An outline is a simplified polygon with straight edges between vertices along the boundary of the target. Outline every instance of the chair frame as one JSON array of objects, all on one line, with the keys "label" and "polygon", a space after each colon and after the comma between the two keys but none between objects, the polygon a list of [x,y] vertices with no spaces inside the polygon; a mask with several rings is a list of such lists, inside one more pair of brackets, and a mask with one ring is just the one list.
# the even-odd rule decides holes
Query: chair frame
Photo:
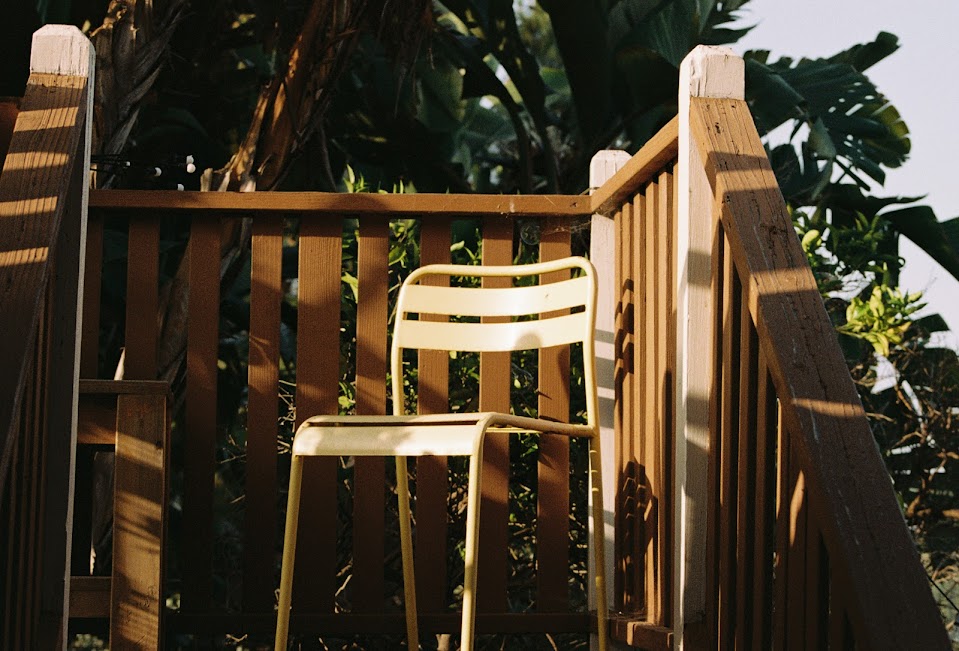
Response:
[{"label": "chair frame", "polygon": [[[592,543],[595,569],[595,597],[600,651],[607,651],[607,627],[601,461],[594,345],[596,298],[596,273],[590,262],[580,257],[523,265],[495,266],[457,265],[428,265],[412,271],[400,289],[391,350],[393,416],[319,416],[307,419],[294,437],[280,588],[275,650],[286,650],[291,606],[293,571],[302,479],[303,456],[395,456],[408,649],[418,649],[418,636],[407,456],[469,456],[464,583],[460,649],[471,650],[474,642],[483,449],[487,433],[547,433],[589,439],[590,498],[594,522]],[[578,425],[492,412],[430,415],[406,415],[404,402],[402,358],[405,348],[478,352],[536,349],[582,342],[583,346],[587,423]],[[530,286],[501,288],[449,287],[421,283],[429,277],[535,277],[580,269],[582,276]],[[409,314],[478,317],[517,317],[538,314],[538,320],[489,323],[467,323],[410,319]]]}]

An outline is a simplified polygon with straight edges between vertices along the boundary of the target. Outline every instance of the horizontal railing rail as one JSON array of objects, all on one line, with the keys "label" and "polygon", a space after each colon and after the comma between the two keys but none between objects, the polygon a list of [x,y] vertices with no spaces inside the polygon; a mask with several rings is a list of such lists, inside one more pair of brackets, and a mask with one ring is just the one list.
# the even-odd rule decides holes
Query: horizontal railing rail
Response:
[{"label": "horizontal railing rail", "polygon": [[516,218],[530,216],[571,216],[586,215],[591,212],[591,197],[584,195],[539,195],[429,194],[344,193],[310,192],[210,192],[130,190],[92,190],[90,201],[91,208],[163,211],[190,211],[251,212],[262,218],[272,214],[280,217],[314,215],[353,216],[367,214],[387,215],[394,219],[403,217],[504,215]]}]

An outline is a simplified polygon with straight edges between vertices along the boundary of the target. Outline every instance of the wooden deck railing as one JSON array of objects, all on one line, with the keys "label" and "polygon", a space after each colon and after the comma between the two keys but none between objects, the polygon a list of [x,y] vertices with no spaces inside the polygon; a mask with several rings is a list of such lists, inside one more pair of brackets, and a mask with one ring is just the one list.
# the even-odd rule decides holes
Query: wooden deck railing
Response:
[{"label": "wooden deck railing", "polygon": [[[539,256],[545,260],[570,253],[570,222],[594,213],[591,257],[604,276],[598,351],[609,361],[603,388],[612,513],[605,525],[614,550],[611,627],[615,639],[643,648],[666,649],[681,639],[687,648],[945,648],[945,636],[874,442],[742,95],[741,61],[726,53],[696,51],[684,65],[680,116],[587,197],[178,193],[106,191],[93,194],[82,365],[89,375],[111,351],[97,351],[105,222],[126,235],[124,377],[153,380],[159,372],[165,323],[158,317],[168,283],[189,281],[185,357],[185,407],[176,415],[174,472],[184,491],[172,569],[181,606],[168,619],[169,631],[198,635],[272,632],[284,469],[278,420],[280,371],[295,373],[296,419],[338,411],[342,392],[338,353],[355,334],[355,409],[362,414],[386,412],[390,219],[417,219],[421,264],[448,261],[456,220],[479,219],[484,263],[508,263],[526,221],[540,224]],[[304,514],[296,574],[293,631],[333,635],[403,631],[396,603],[398,563],[388,560],[389,481],[382,460],[357,460],[348,514],[337,513],[342,476],[335,462],[316,464],[307,480],[313,513]],[[537,578],[531,612],[511,612],[508,580],[508,448],[491,448],[482,537],[479,631],[588,632],[589,615],[571,604],[569,592],[569,449],[552,441],[543,446],[538,467]],[[229,460],[215,456],[227,424],[218,412],[222,234],[241,219],[251,219],[250,305],[242,509],[214,489]],[[437,633],[457,630],[449,538],[447,459],[423,459],[417,465],[417,575],[423,628]],[[477,399],[480,409],[510,408],[510,357],[486,354],[479,360]],[[539,413],[565,419],[565,352],[539,358]],[[420,410],[445,410],[449,400],[449,364],[443,356],[424,354],[419,359]],[[173,223],[189,222],[188,274],[171,279],[160,237]],[[284,254],[296,240],[296,320],[282,317]],[[340,316],[343,269],[355,267],[358,285],[354,333]],[[218,558],[229,520],[242,540],[237,560]],[[344,224],[357,219],[358,249],[344,250]],[[281,349],[281,329],[297,331],[295,359]],[[226,564],[242,568],[230,577]]]},{"label": "wooden deck railing", "polygon": [[[605,293],[614,320],[609,328],[598,327],[611,341],[611,376],[606,379],[611,396],[612,423],[605,446],[613,451],[612,467],[604,476],[616,478],[607,502],[615,508],[608,526],[615,532],[611,555],[613,581],[611,630],[615,639],[646,648],[669,648],[672,639],[671,576],[675,502],[672,498],[672,476],[675,429],[674,394],[676,339],[675,307],[676,287],[676,237],[678,121],[674,119],[597,189],[591,197],[592,211],[609,217],[594,217],[592,261],[607,275],[600,291]],[[613,250],[604,250],[597,243],[611,241]]]},{"label": "wooden deck railing", "polygon": [[65,642],[72,490],[72,468],[76,437],[78,305],[84,237],[92,107],[93,49],[76,28],[47,27],[34,34],[30,76],[9,141],[0,181],[0,352],[0,512],[0,649],[62,648]]},{"label": "wooden deck railing", "polygon": [[[295,397],[297,422],[313,414],[336,413],[342,396],[339,353],[354,333],[341,319],[344,264],[354,265],[353,251],[344,252],[344,219],[358,220],[355,374],[355,410],[360,413],[386,413],[390,219],[416,219],[420,225],[420,264],[449,261],[455,220],[480,220],[483,262],[503,265],[513,260],[521,224],[536,223],[539,228],[538,256],[543,260],[567,256],[571,250],[571,221],[589,214],[589,196],[352,195],[307,193],[214,193],[95,191],[92,195],[90,260],[102,257],[103,220],[124,224],[128,235],[124,375],[127,380],[155,378],[162,323],[158,320],[160,231],[176,221],[189,220],[189,294],[184,411],[176,417],[174,474],[183,477],[181,540],[174,543],[177,583],[170,588],[181,596],[180,609],[169,616],[169,631],[195,634],[272,632],[274,611],[284,468],[278,423],[280,366],[293,368],[280,352],[283,253],[297,233]],[[392,604],[398,592],[386,539],[390,485],[382,459],[355,460],[351,518],[337,514],[339,475],[336,461],[308,466],[309,513],[301,519],[300,545],[312,553],[299,555],[294,590],[293,631],[337,635],[403,631],[402,613]],[[508,591],[508,449],[506,440],[492,442],[484,457],[490,465],[482,513],[479,631],[484,632],[588,632],[589,617],[570,602],[569,451],[565,440],[542,443],[537,475],[536,578],[533,613],[512,612],[529,606],[510,602]],[[220,358],[221,228],[246,217],[251,220],[249,345],[243,509],[231,513],[242,537],[241,578],[226,577],[214,550],[222,547],[223,500],[213,492],[222,460],[215,455],[226,424],[217,411],[217,365]],[[458,631],[452,580],[448,575],[449,486],[446,459],[426,458],[418,463],[416,477],[416,559],[422,627],[433,632]],[[539,414],[569,419],[568,353],[549,350],[539,359]],[[489,410],[510,409],[510,356],[484,353],[479,359],[478,407]],[[420,411],[448,410],[448,356],[422,353],[419,362]],[[97,291],[87,291],[84,313],[94,317],[101,312]],[[98,357],[97,340],[85,339],[82,357],[91,366]],[[337,535],[353,542],[344,565],[338,563]],[[242,584],[240,602],[229,603],[222,583]],[[90,287],[101,284],[98,269],[88,266]],[[348,575],[350,588],[336,596]]]},{"label": "wooden deck railing", "polygon": [[[705,648],[946,649],[949,645],[930,590],[830,322],[742,94],[742,61],[728,51],[700,48],[686,60],[682,85],[688,94],[681,115],[680,156],[689,155],[686,241],[691,243],[687,269],[703,262],[695,257],[706,253],[712,269],[687,276],[685,296],[705,299],[686,303],[685,315],[695,325],[683,343],[687,356],[706,351],[706,360],[690,360],[688,368],[712,368],[709,377],[686,378],[686,388],[708,393],[708,464],[705,512],[705,549],[686,551],[686,577],[706,577],[685,602],[685,626],[691,642],[698,636]],[[703,393],[684,395],[693,414]]]}]

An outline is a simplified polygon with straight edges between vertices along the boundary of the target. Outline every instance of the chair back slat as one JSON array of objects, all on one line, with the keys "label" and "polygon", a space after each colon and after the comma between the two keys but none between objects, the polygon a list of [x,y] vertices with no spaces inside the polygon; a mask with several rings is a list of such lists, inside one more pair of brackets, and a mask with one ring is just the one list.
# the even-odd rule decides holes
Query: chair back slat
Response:
[{"label": "chair back slat", "polygon": [[585,306],[584,300],[590,280],[584,276],[571,280],[543,285],[494,289],[409,285],[404,288],[404,310],[413,313],[422,313],[479,317],[484,316],[524,316]]},{"label": "chair back slat", "polygon": [[467,351],[472,352],[514,351],[545,348],[583,341],[584,335],[590,328],[584,311],[579,313],[546,319],[505,323],[470,323],[454,322],[442,323],[419,321],[404,321],[393,331],[397,344],[402,348]]}]

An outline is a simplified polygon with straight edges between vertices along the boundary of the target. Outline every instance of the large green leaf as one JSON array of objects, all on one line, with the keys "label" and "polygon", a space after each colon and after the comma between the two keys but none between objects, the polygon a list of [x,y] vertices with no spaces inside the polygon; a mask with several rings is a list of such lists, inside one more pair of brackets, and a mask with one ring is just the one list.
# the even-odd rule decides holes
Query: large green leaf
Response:
[{"label": "large green leaf", "polygon": [[899,41],[897,36],[891,33],[882,31],[873,42],[858,44],[829,58],[831,62],[851,64],[857,71],[862,72],[894,53],[899,47]]},{"label": "large green leaf", "polygon": [[[912,206],[884,213],[883,217],[891,222],[896,230],[907,237],[928,254],[953,276],[959,280],[959,249],[955,245],[955,226],[949,222],[948,230],[938,221],[933,210],[927,206]],[[951,233],[953,241],[949,242]]]},{"label": "large green leaf", "polygon": [[[799,127],[805,125],[809,130],[809,148],[822,174],[831,175],[833,165],[838,165],[851,180],[866,188],[865,176],[881,184],[885,179],[885,168],[897,167],[903,163],[910,149],[908,129],[898,112],[861,71],[895,51],[898,42],[893,35],[883,32],[872,42],[856,46],[827,59],[799,59],[783,58],[770,63],[768,50],[746,52],[747,97],[760,133],[765,134],[784,124],[792,123],[792,138],[801,132]],[[802,203],[817,202],[816,191],[806,191],[799,199]],[[821,183],[816,188],[822,189],[826,186]]]}]

